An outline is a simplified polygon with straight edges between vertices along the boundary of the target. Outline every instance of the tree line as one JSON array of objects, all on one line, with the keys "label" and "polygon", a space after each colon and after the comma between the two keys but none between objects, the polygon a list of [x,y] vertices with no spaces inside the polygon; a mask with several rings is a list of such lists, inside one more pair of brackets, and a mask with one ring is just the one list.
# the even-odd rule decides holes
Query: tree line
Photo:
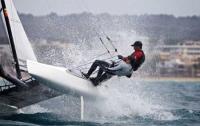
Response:
[{"label": "tree line", "polygon": [[[162,39],[167,44],[175,43],[186,40],[200,40],[200,16],[180,17],[176,17],[172,15],[139,15],[141,16],[133,15],[125,15],[119,16],[111,15],[104,13],[105,14],[94,15],[90,13],[72,14],[71,15],[59,16],[55,13],[51,13],[51,14],[43,16],[34,16],[30,14],[20,14],[20,17],[29,38],[33,40],[42,39],[53,41],[77,42],[78,39],[82,39],[89,40],[93,37],[96,36],[96,32],[107,31],[130,31],[134,30],[139,34],[150,38],[156,41]],[[0,39],[1,43],[7,40],[2,37],[5,33],[2,28],[0,30]],[[4,26],[3,25],[0,19],[0,27]]]}]

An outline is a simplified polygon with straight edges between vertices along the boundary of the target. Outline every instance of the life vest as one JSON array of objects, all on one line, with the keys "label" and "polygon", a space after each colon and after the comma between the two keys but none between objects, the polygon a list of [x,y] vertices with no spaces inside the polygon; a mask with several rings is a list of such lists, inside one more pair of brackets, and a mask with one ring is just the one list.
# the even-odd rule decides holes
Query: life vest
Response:
[{"label": "life vest", "polygon": [[135,53],[136,53],[138,52],[134,52],[130,58],[131,62],[131,64],[133,71],[135,71],[144,63],[145,59],[145,55],[143,51],[142,50],[138,51],[142,53],[142,56],[138,58],[140,59],[135,60],[137,59],[133,58],[135,57]]}]

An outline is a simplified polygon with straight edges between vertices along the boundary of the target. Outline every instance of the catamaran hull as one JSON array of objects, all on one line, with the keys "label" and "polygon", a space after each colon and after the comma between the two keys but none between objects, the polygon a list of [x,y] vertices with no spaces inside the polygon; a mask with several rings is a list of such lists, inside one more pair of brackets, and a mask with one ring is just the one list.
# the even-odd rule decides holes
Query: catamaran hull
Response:
[{"label": "catamaran hull", "polygon": [[[28,78],[24,78],[20,71],[26,71],[26,60],[28,60],[37,61],[36,57],[29,41],[19,17],[16,9],[13,2],[15,0],[0,0],[0,15],[2,16],[2,20],[5,27],[5,31],[7,35],[12,52],[13,59],[10,61],[14,64],[16,72],[16,77],[11,76],[11,74],[6,73],[0,69],[0,76],[12,83],[13,84],[4,83],[4,81],[3,80],[1,85],[1,78],[0,81],[0,114],[1,116],[4,112],[6,114],[11,113],[15,113],[17,109],[18,108],[22,108],[48,99],[62,95],[61,93],[53,90],[48,87],[43,85],[36,81],[30,79],[25,82],[26,84],[20,80],[22,76],[24,80]],[[22,88],[22,87],[26,87],[27,88]]]},{"label": "catamaran hull", "polygon": [[64,94],[69,94],[77,96],[83,96],[85,97],[94,99],[98,98],[102,98],[105,97],[101,93],[97,87],[93,86],[91,82],[89,81],[73,75],[68,72],[67,72],[66,68],[58,67],[44,64],[33,61],[27,61],[27,63],[28,73],[33,76],[36,80],[44,84],[49,87],[61,92],[66,93]]}]

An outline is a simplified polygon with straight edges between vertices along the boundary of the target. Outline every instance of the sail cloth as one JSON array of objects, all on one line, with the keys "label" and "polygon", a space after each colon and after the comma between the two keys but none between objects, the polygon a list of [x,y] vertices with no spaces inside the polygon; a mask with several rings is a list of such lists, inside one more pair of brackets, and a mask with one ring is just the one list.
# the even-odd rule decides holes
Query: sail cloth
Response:
[{"label": "sail cloth", "polygon": [[[15,47],[19,62],[20,65],[25,65],[25,63],[24,61],[28,60],[37,61],[36,57],[34,53],[30,43],[24,29],[18,15],[15,7],[13,3],[13,0],[5,0],[6,8],[9,20],[11,27],[11,31],[13,36]],[[4,25],[6,25],[5,22],[4,18],[3,17]],[[1,12],[1,15],[3,15],[3,12]],[[7,33],[7,29],[5,27],[6,31]]]}]

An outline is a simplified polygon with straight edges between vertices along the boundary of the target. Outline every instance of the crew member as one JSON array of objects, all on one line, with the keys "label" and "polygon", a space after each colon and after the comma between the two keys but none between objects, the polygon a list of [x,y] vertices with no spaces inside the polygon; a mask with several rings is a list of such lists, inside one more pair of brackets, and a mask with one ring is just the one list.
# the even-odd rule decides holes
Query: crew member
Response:
[{"label": "crew member", "polygon": [[[130,56],[124,57],[120,55],[118,55],[118,58],[122,60],[118,62],[113,62],[112,64],[101,60],[97,60],[93,63],[91,67],[87,73],[81,73],[88,79],[89,77],[91,81],[92,81],[95,86],[99,85],[100,83],[109,79],[113,76],[115,75],[120,76],[125,76],[129,78],[132,76],[133,71],[139,70],[137,69],[142,65],[145,60],[145,55],[143,51],[142,50],[142,42],[140,41],[136,41],[135,43],[130,46],[134,47],[134,51]],[[98,66],[99,68],[99,70],[96,77],[94,78],[90,78],[91,75],[96,69]]]}]

